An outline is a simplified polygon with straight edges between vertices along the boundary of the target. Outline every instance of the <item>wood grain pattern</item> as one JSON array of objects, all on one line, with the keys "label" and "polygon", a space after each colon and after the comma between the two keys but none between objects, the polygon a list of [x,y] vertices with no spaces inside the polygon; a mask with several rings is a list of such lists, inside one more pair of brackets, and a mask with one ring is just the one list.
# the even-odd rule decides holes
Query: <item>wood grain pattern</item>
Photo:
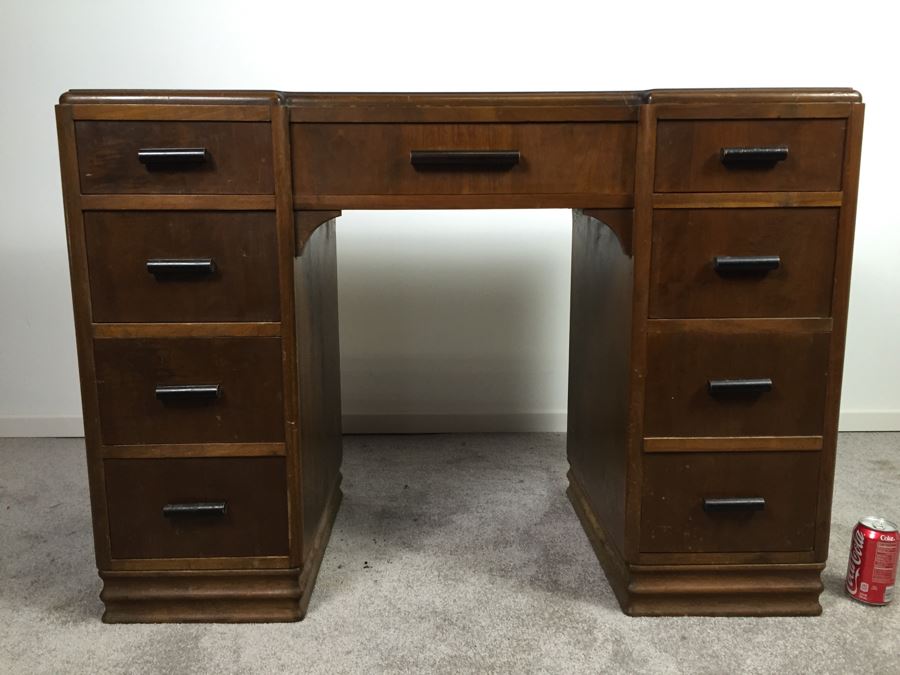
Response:
[{"label": "wood grain pattern", "polygon": [[683,208],[726,209],[754,207],[763,208],[794,207],[839,207],[843,199],[842,192],[787,192],[756,192],[684,193],[657,193],[652,196],[653,207],[660,209],[679,209]]},{"label": "wood grain pattern", "polygon": [[[336,235],[334,219],[315,229],[304,249],[303,254],[294,261],[296,336],[296,347],[299,371],[300,455],[302,468],[301,487],[304,532],[313,532],[327,510],[332,494],[340,480],[340,468],[342,460],[342,435],[337,280]],[[303,539],[303,559],[307,560],[314,543],[308,536]]]},{"label": "wood grain pattern", "polygon": [[[827,547],[863,111],[859,94],[849,88],[525,94],[283,94],[278,92],[76,91],[64,94],[57,112],[97,560],[104,583],[105,621],[265,621],[303,618],[340,499],[340,394],[334,217],[347,208],[574,208],[569,432],[570,498],[624,609],[628,614],[815,615]],[[268,531],[232,535],[214,527],[187,541],[162,529],[148,499],[131,500],[136,490],[161,494],[180,482],[187,489],[215,483],[265,510],[278,502],[278,542],[257,546]],[[177,288],[164,298],[137,271],[141,257],[202,257],[201,244],[242,275],[210,295]],[[509,172],[413,170],[408,160],[411,149],[518,149],[523,161]],[[214,151],[211,171],[148,172],[134,158],[137,147],[203,145]],[[750,283],[709,275],[713,255],[771,255],[775,246],[784,263],[776,273]],[[763,517],[711,519],[696,506],[704,494],[754,490],[769,500]],[[161,378],[180,384],[221,380],[226,395],[209,405],[161,409],[152,391]],[[718,160],[719,147],[782,144],[790,145],[789,158],[772,169],[726,170]],[[775,389],[755,400],[714,400],[705,393],[707,378],[772,376]],[[244,480],[243,466],[277,466],[277,487],[255,492],[274,479]]]},{"label": "wood grain pattern", "polygon": [[[644,432],[646,436],[771,436],[822,435],[824,402],[828,375],[828,354],[830,334],[817,332],[728,334],[672,331],[664,333],[650,333],[648,341],[648,372]],[[755,395],[733,395],[713,396],[706,389],[710,379],[772,378],[772,391]]]},{"label": "wood grain pattern", "polygon": [[[473,195],[581,193],[586,195],[601,194],[628,194],[632,190],[635,125],[627,123],[510,124],[291,124],[295,196],[302,200],[311,195]],[[416,170],[409,161],[412,150],[517,150],[522,154],[519,164],[508,170]],[[591,147],[592,153],[578,152],[582,147]]]},{"label": "wood grain pattern", "polygon": [[792,450],[793,451],[818,451],[823,449],[823,436],[758,436],[702,437],[694,436],[692,437],[645,437],[643,443],[644,451],[653,453],[670,452],[759,452]]},{"label": "wood grain pattern", "polygon": [[[641,551],[646,552],[720,552],[809,550],[813,549],[818,486],[819,454],[810,452],[744,453],[721,454],[701,453],[662,454],[647,456],[644,461],[644,484],[641,517]],[[702,505],[705,498],[744,498],[748,497],[765,498],[765,508],[757,512],[706,512]]]},{"label": "wood grain pattern", "polygon": [[[846,121],[839,120],[708,120],[660,121],[658,131],[655,192],[805,191],[837,191],[841,189],[841,177]],[[720,150],[725,147],[750,147],[787,145],[790,150],[787,159],[770,168],[728,168],[720,161]]]},{"label": "wood grain pattern", "polygon": [[[635,616],[817,616],[823,611],[817,599],[824,588],[820,578],[824,563],[774,563],[758,560],[751,564],[716,561],[716,554],[701,554],[706,562],[699,564],[635,564],[626,562],[610,543],[608,536],[585,498],[583,487],[570,471],[567,494],[624,613]],[[741,559],[742,554],[729,553],[726,560]]]},{"label": "wood grain pattern", "polygon": [[[780,209],[692,210],[657,210],[654,215],[652,251],[650,316],[697,318],[720,317],[825,317],[831,314],[831,287],[835,260],[838,211],[833,209]],[[718,256],[760,256],[777,255],[782,260],[779,268],[763,274],[721,274],[714,269],[713,260]]]},{"label": "wood grain pattern", "polygon": [[[86,212],[85,231],[91,287],[93,321],[98,322],[179,322],[278,321],[280,317],[278,289],[275,222],[273,214],[264,212],[198,212],[147,211],[143,212]],[[146,262],[152,259],[186,259],[210,258],[215,266],[213,274],[162,280],[147,272]]]},{"label": "wood grain pattern", "polygon": [[631,295],[633,283],[633,261],[622,249],[614,231],[603,222],[585,213],[574,212],[573,219],[567,442],[567,455],[571,470],[585,487],[586,496],[618,550],[623,550],[626,538],[626,466],[628,459],[628,419],[627,398],[631,341]]},{"label": "wood grain pattern", "polygon": [[853,108],[848,124],[843,172],[844,201],[841,207],[833,290],[833,307],[834,323],[829,354],[829,379],[825,398],[824,444],[817,519],[816,550],[820,561],[826,561],[830,533],[832,500],[846,335],[848,316],[853,247],[862,145],[864,105],[858,102]]},{"label": "wood grain pattern", "polygon": [[[109,459],[104,461],[109,505],[112,558],[134,558],[286,555],[288,551],[287,497],[284,457],[216,458],[205,457],[178,459]],[[168,503],[217,502],[226,503],[226,513],[222,516],[164,516],[162,510]]]},{"label": "wood grain pattern", "polygon": [[[100,421],[104,445],[160,444],[216,442],[278,442],[284,439],[282,400],[281,343],[280,338],[148,338],[144,339],[103,339],[94,342]],[[222,388],[222,398],[204,402],[165,403],[155,398],[156,385],[220,384]]]},{"label": "wood grain pattern", "polygon": [[[273,163],[270,125],[266,123],[155,121],[79,121],[75,122],[81,191],[87,194],[118,193],[139,193],[272,194],[274,190],[273,177]],[[140,148],[192,148],[205,147],[210,159],[197,167],[151,170],[138,160],[137,153]]]}]

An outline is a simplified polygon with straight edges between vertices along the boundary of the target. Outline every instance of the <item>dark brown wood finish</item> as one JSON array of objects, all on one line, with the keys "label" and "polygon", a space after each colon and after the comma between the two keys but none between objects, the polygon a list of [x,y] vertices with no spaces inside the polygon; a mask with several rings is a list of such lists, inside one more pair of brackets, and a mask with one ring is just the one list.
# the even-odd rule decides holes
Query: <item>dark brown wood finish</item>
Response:
[{"label": "dark brown wood finish", "polygon": [[[831,315],[831,300],[838,220],[838,209],[682,209],[655,211],[653,225],[650,316],[656,318],[757,317],[826,317]],[[779,260],[777,269],[757,271],[728,269],[724,260],[717,269],[716,258],[727,257],[777,256]]]},{"label": "dark brown wood finish", "polygon": [[[846,120],[666,120],[659,123],[658,133],[655,190],[659,192],[800,191],[840,191]],[[721,160],[720,153],[723,148],[746,148],[781,146],[789,148],[787,159],[772,166],[727,167]]]},{"label": "dark brown wood finish", "polygon": [[[463,207],[469,195],[525,195],[581,195],[582,204],[590,207],[599,195],[630,195],[633,181],[632,155],[635,142],[635,124],[625,122],[593,123],[571,123],[529,124],[332,124],[308,123],[292,125],[292,142],[295,203],[305,208],[315,208],[329,198],[340,204],[354,205],[354,197],[372,197],[384,207],[393,207],[392,196],[446,195]],[[411,162],[411,152],[419,150],[470,151],[474,150],[513,151],[520,153],[520,162],[509,168],[438,167],[417,170]],[[578,152],[582,147],[592,147],[592,153]]]},{"label": "dark brown wood finish", "polygon": [[[112,558],[179,558],[227,556],[261,556],[288,555],[288,529],[286,483],[284,459],[278,457],[204,458],[184,459],[107,459],[104,463],[109,505]],[[223,513],[177,513],[166,515],[164,508],[179,505],[186,507],[218,502],[223,505]]]},{"label": "dark brown wood finish", "polygon": [[[92,298],[93,320],[97,322],[173,322],[278,321],[280,317],[277,275],[278,271],[275,223],[271,212],[194,212],[160,211],[132,212],[113,211],[97,212],[85,212],[85,231]],[[182,272],[176,263],[208,258],[212,271]],[[163,267],[154,274],[148,270],[148,261],[166,261],[172,263],[168,271]]]},{"label": "dark brown wood finish", "polygon": [[[609,534],[611,543],[621,554],[625,545],[626,502],[628,451],[628,398],[633,274],[633,260],[616,241],[616,234],[597,212],[586,213],[575,211],[573,218],[572,268],[570,323],[567,453],[571,469],[585,487],[585,498],[589,500],[596,516]],[[607,213],[606,220],[623,220],[623,213]]]},{"label": "dark brown wood finish", "polygon": [[[105,445],[217,442],[278,442],[284,439],[282,396],[281,340],[277,338],[146,338],[142,339],[103,339],[95,341],[94,350],[96,366],[101,435]],[[209,400],[187,397],[183,400],[167,402],[157,397],[156,386],[217,385],[221,387],[221,396]]]},{"label": "dark brown wood finish", "polygon": [[[304,616],[341,496],[340,395],[334,219],[346,208],[578,208],[574,218],[569,433],[570,499],[627,614],[816,615],[827,545],[863,109],[859,94],[846,88],[528,94],[281,94],[277,92],[75,91],[62,96],[57,112],[97,560],[108,621],[292,621]],[[414,168],[411,150],[518,150],[518,162],[501,167]],[[235,507],[224,520],[174,524],[160,515],[159,500],[221,500]],[[137,158],[138,148],[207,148],[206,168],[148,170]],[[215,259],[216,277],[158,281],[145,270],[149,258]],[[164,405],[154,396],[156,384],[222,384],[223,396],[192,405]],[[787,146],[787,157],[769,166],[726,167],[720,160],[722,147]],[[754,278],[719,275],[711,261],[717,256],[780,256],[778,267]],[[771,376],[772,390],[750,398],[711,398],[706,380]],[[741,515],[703,512],[703,498],[764,496],[765,510]]]},{"label": "dark brown wood finish", "polygon": [[[813,331],[755,332],[751,328],[745,332],[710,332],[698,328],[654,324],[648,337],[648,367],[644,431],[645,436],[799,436],[822,435],[830,333]],[[733,380],[767,378],[772,380],[771,391],[760,393],[710,393],[708,383],[712,380]]]},{"label": "dark brown wood finish", "polygon": [[[86,194],[134,193],[272,194],[274,190],[272,150],[270,124],[264,123],[153,121],[75,121],[81,191]],[[139,149],[204,148],[208,154],[206,162],[193,166],[174,166],[149,167],[138,159]]]},{"label": "dark brown wood finish", "polygon": [[[302,255],[295,259],[294,268],[297,333],[296,349],[299,369],[302,374],[299,380],[300,448],[302,472],[300,490],[302,496],[303,532],[316,532],[324,518],[330,517],[329,504],[340,496],[342,449],[342,436],[337,284],[337,267],[335,222],[332,218],[316,230],[307,242]],[[308,560],[315,542],[306,537],[303,542],[303,560]]]},{"label": "dark brown wood finish", "polygon": [[[641,551],[662,553],[677,552],[734,552],[811,551],[814,543],[816,499],[818,488],[819,454],[809,452],[787,452],[758,454],[745,452],[724,454],[670,453],[645,459],[642,508]],[[758,511],[745,508],[717,511],[704,509],[704,499],[762,498],[765,505]]]}]

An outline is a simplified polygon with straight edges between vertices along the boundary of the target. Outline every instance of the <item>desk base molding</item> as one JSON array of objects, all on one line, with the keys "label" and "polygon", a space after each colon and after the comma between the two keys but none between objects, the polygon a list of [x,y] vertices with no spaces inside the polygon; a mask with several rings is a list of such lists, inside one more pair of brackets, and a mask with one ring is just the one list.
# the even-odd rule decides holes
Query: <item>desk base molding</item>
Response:
[{"label": "desk base molding", "polygon": [[309,556],[304,568],[239,570],[204,570],[100,571],[104,585],[100,597],[106,606],[102,619],[106,623],[186,623],[205,622],[238,623],[287,622],[300,621],[305,617],[317,576],[342,498],[339,479],[332,491],[317,530]]},{"label": "desk base molding", "polygon": [[636,565],[625,562],[620,554],[609,542],[609,538],[591,508],[584,491],[570,470],[567,494],[622,609],[628,616],[818,616],[822,611],[818,598],[824,588],[820,576],[825,563],[797,564]]}]

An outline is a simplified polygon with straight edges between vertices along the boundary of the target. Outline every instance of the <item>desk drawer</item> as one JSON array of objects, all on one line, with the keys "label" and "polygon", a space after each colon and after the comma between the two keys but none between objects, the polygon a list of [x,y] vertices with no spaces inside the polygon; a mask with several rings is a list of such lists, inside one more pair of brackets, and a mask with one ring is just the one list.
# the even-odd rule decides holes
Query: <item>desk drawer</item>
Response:
[{"label": "desk drawer", "polygon": [[[721,329],[654,330],[652,320],[649,337],[645,407],[645,437],[767,436],[817,436],[822,434],[824,419],[824,401],[827,388],[829,332],[733,332]],[[772,382],[768,391],[759,381],[768,380]]]},{"label": "desk drawer", "polygon": [[[300,123],[292,125],[294,192],[300,199],[329,195],[600,194],[630,195],[633,191],[636,124],[614,123],[464,124],[336,124]],[[468,151],[478,151],[478,156],[459,154]],[[442,154],[420,155],[425,151],[437,151]]]},{"label": "desk drawer", "polygon": [[94,351],[101,434],[104,445],[158,444],[175,443],[278,442],[284,439],[280,338],[198,338],[98,339],[94,341]]},{"label": "desk drawer", "polygon": [[[270,124],[253,122],[109,121],[76,121],[75,127],[81,190],[84,194],[124,193],[205,194],[274,194],[272,137]],[[168,154],[152,153],[138,156],[141,150],[163,150]]]},{"label": "desk drawer", "polygon": [[91,306],[94,322],[193,322],[216,321],[279,321],[279,312],[277,247],[274,214],[266,212],[85,212],[85,231],[91,292]]},{"label": "desk drawer", "polygon": [[283,457],[247,457],[243,458],[109,459],[104,462],[111,553],[113,558],[147,558],[287,555],[288,549],[287,502],[285,463]]},{"label": "desk drawer", "polygon": [[814,544],[820,457],[818,452],[767,452],[763,453],[676,453],[644,456],[640,548],[645,553],[695,553],[812,550]]},{"label": "desk drawer", "polygon": [[838,209],[767,209],[657,210],[654,214],[652,250],[650,316],[663,318],[746,317],[830,317],[838,219]]},{"label": "desk drawer", "polygon": [[[658,192],[816,191],[840,191],[846,120],[830,120],[706,120],[662,121],[658,123],[655,188]],[[745,151],[752,149],[777,149],[786,150],[786,157],[779,159],[772,153],[767,161],[759,161]],[[727,158],[723,158],[723,151],[733,153]]]}]

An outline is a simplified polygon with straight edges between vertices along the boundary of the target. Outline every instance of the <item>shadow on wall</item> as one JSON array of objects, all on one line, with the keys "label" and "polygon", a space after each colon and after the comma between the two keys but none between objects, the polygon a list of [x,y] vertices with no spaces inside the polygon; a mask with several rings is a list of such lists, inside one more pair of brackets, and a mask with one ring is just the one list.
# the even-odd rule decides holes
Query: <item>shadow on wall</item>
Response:
[{"label": "shadow on wall", "polygon": [[[346,431],[499,430],[564,430],[567,388],[569,295],[571,246],[571,216],[568,210],[503,211],[345,212],[337,223],[343,408]],[[378,417],[377,429],[365,420],[370,416]]]}]

